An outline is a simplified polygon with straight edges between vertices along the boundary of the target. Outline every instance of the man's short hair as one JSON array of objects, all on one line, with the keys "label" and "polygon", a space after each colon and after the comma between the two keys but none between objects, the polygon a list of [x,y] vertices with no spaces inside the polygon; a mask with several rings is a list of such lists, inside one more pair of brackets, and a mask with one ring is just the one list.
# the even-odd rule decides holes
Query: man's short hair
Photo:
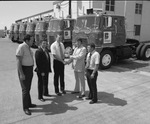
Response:
[{"label": "man's short hair", "polygon": [[80,38],[76,40],[78,41],[76,42],[80,41],[82,44],[82,39]]},{"label": "man's short hair", "polygon": [[94,43],[91,43],[87,45],[89,46],[94,49],[95,49],[95,44]]},{"label": "man's short hair", "polygon": [[57,33],[55,36],[56,39],[58,37],[59,35],[59,37],[63,35],[61,33]]},{"label": "man's short hair", "polygon": [[27,36],[26,34],[23,40],[25,41],[29,41],[31,39],[31,35],[27,34]]}]

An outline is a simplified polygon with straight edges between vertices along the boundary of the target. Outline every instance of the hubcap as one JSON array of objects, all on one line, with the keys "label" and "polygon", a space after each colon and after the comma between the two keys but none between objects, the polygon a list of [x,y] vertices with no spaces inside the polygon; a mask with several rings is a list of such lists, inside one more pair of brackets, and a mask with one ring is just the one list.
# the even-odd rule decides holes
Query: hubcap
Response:
[{"label": "hubcap", "polygon": [[109,54],[105,54],[107,55],[104,55],[102,59],[102,63],[104,66],[108,66],[111,62],[111,56]]},{"label": "hubcap", "polygon": [[145,53],[146,58],[149,58],[150,56],[150,48],[148,48]]}]

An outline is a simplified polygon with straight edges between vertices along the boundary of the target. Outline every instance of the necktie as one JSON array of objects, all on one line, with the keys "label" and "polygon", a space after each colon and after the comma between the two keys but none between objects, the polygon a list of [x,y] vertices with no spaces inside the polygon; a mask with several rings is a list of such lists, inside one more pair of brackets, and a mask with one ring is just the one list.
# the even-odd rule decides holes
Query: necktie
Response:
[{"label": "necktie", "polygon": [[62,51],[61,43],[59,43],[60,53],[61,58],[63,61],[64,57],[63,50]]},{"label": "necktie", "polygon": [[32,59],[33,56],[32,52],[29,46],[29,52],[31,56]]},{"label": "necktie", "polygon": [[49,61],[49,57],[47,52],[46,51],[45,49],[44,52],[48,61]]},{"label": "necktie", "polygon": [[90,53],[88,60],[88,67],[89,69],[91,59],[92,53]]}]

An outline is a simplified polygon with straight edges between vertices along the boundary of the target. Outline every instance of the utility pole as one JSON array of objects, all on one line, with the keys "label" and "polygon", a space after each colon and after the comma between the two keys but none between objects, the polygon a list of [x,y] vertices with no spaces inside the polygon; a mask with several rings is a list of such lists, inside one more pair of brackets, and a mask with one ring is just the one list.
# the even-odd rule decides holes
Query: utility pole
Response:
[{"label": "utility pole", "polygon": [[71,0],[69,0],[69,14],[70,18],[72,18],[71,11]]}]

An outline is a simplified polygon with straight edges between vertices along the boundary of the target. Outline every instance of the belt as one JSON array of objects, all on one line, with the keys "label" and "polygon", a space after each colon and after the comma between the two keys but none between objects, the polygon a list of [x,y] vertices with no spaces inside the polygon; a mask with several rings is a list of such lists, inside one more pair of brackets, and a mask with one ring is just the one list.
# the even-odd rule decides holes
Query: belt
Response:
[{"label": "belt", "polygon": [[24,67],[28,68],[33,67],[33,65],[31,66],[26,66],[22,65],[22,67]]}]

